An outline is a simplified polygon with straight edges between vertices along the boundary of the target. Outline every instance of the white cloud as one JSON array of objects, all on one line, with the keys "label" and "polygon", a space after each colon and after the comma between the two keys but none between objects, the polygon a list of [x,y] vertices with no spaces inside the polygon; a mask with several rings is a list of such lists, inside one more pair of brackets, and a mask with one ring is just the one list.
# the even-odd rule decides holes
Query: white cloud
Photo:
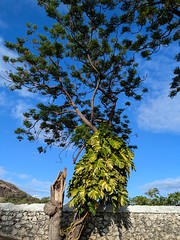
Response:
[{"label": "white cloud", "polygon": [[[3,38],[1,36],[0,38],[0,54],[1,56],[6,55],[12,57],[12,58],[17,57],[17,54],[14,52],[5,47],[4,44],[5,43]],[[5,69],[3,68],[1,68],[1,69]],[[2,62],[2,57],[1,60]],[[5,66],[7,65],[3,65]],[[6,67],[5,68],[6,69]]]},{"label": "white cloud", "polygon": [[22,185],[21,188],[23,189],[31,195],[34,196],[34,195],[42,197],[43,196],[49,196],[50,192],[50,186],[52,183],[48,181],[39,181],[38,179],[34,178],[32,179],[27,183]]},{"label": "white cloud", "polygon": [[4,41],[2,37],[0,37],[0,86],[5,86],[5,84],[8,84],[7,79],[6,71],[9,71],[13,68],[8,64],[4,63],[3,58],[2,60],[2,56],[8,56],[13,58],[17,57],[17,54],[15,52],[11,51],[4,46]]},{"label": "white cloud", "polygon": [[6,112],[12,117],[17,120],[22,122],[22,121],[24,118],[23,113],[27,111],[28,111],[28,109],[32,108],[31,102],[29,100],[29,98],[28,98],[23,101],[22,98],[17,98],[16,94],[15,96],[16,98],[13,97],[13,95],[9,95],[7,91],[4,90],[6,89],[0,88],[2,89],[0,92],[0,114],[3,115],[5,111]]},{"label": "white cloud", "polygon": [[[14,71],[14,68],[7,63],[4,63],[3,59],[2,61],[2,56],[5,55],[10,57],[11,58],[16,58],[17,56],[17,54],[15,52],[11,51],[4,46],[4,41],[2,37],[0,37],[0,87],[4,87],[9,88],[7,87],[11,86],[11,82],[8,79],[8,77],[7,72]],[[47,97],[43,97],[38,95],[40,94],[36,93],[29,92],[27,87],[25,87],[21,86],[23,87],[19,90],[15,90],[14,92],[18,94],[20,97],[38,100],[42,102],[46,102],[50,99]]]},{"label": "white cloud", "polygon": [[164,48],[162,48],[159,52],[152,56],[152,60],[148,61],[145,60],[141,58],[138,59],[139,64],[139,68],[141,75],[146,76],[146,83],[151,90],[153,90],[153,94],[157,92],[157,94],[166,87],[170,83],[173,76],[173,70],[177,64],[176,60],[174,59],[176,54],[179,52],[179,48],[176,44],[172,44],[171,46]]},{"label": "white cloud", "polygon": [[22,88],[21,90],[16,90],[17,93],[21,96],[27,98],[25,97],[32,98],[38,98],[37,94],[35,94],[31,92],[29,92],[27,88],[23,87]]},{"label": "white cloud", "polygon": [[12,105],[11,116],[14,118],[22,121],[24,118],[23,113],[27,111],[30,107],[30,105],[24,102],[20,101],[18,101],[13,107]]},{"label": "white cloud", "polygon": [[[11,51],[4,46],[4,41],[2,37],[0,37],[0,70],[0,86],[7,86],[11,83],[8,81],[7,72],[11,71],[10,70],[14,71],[13,67],[8,64],[9,63],[4,63],[2,56],[5,55],[16,59],[17,55],[15,52]],[[22,97],[38,98],[38,95],[36,94],[34,94],[28,91],[28,89],[24,87],[22,87],[22,88],[19,92],[19,90],[14,91],[16,92]]]},{"label": "white cloud", "polygon": [[29,194],[33,196],[36,196],[40,198],[51,195],[50,194],[50,186],[52,183],[48,181],[41,181],[37,179],[32,177],[32,176],[25,173],[19,173],[11,172],[7,171],[4,167],[0,166],[0,178],[6,181],[16,185],[19,188]]},{"label": "white cloud", "polygon": [[153,60],[148,62],[140,60],[140,70],[142,74],[147,76],[146,84],[149,89],[149,93],[145,97],[145,99],[141,102],[139,107],[137,111],[137,121],[139,128],[150,131],[157,132],[169,132],[180,133],[180,105],[179,103],[180,99],[180,95],[177,95],[173,100],[168,96],[170,89],[169,85],[173,77],[173,69],[175,68],[176,64],[174,57],[177,52],[177,45],[166,48],[160,51]]},{"label": "white cloud", "polygon": [[[2,60],[2,56],[5,55],[16,59],[17,55],[15,52],[11,51],[4,46],[4,40],[0,37],[0,70],[0,86],[2,86],[2,87],[7,85],[7,86],[11,83],[8,80],[7,73],[5,72],[9,72],[11,69],[12,71],[14,70],[7,62],[7,64]],[[37,95],[30,92],[29,92],[27,88],[23,87],[22,88],[19,92],[19,90],[14,91],[16,92],[22,97],[26,97],[35,98],[39,97]]]},{"label": "white cloud", "polygon": [[178,178],[169,178],[161,180],[157,180],[153,182],[147,184],[141,187],[146,191],[152,188],[157,188],[160,192],[160,194],[165,194],[177,192],[177,191],[180,192],[180,177],[176,177]]},{"label": "white cloud", "polygon": [[173,99],[170,98],[166,95],[169,93],[163,93],[157,97],[153,98],[148,98],[148,100],[139,107],[137,120],[138,122],[138,126],[143,129],[155,132],[169,132],[180,133],[180,103],[179,105],[180,100],[180,96],[178,96]]}]

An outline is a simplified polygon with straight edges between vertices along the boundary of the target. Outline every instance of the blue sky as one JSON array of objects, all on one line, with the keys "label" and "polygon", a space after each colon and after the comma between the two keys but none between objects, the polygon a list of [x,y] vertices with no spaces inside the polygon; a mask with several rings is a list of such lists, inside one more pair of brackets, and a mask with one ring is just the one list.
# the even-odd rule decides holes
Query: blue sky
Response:
[{"label": "blue sky", "polygon": [[[180,191],[180,94],[173,99],[168,98],[169,88],[169,84],[173,76],[172,71],[176,65],[174,57],[179,48],[174,43],[171,47],[165,48],[153,57],[152,61],[148,62],[139,58],[139,68],[141,76],[146,76],[146,84],[149,89],[149,92],[140,103],[134,105],[128,110],[134,134],[132,137],[132,143],[137,145],[138,149],[135,152],[135,158],[136,172],[132,173],[128,184],[129,196],[143,195],[149,189],[155,187],[159,189],[161,194],[165,195],[171,192]],[[73,168],[72,161],[73,149],[69,149],[65,151],[55,148],[50,150],[45,154],[39,154],[37,150],[38,143],[29,143],[28,141],[18,142],[14,133],[14,130],[22,125],[22,113],[32,106],[36,101],[41,100],[40,96],[34,96],[26,91],[16,92],[10,92],[4,85],[1,77],[0,86],[0,137],[1,141],[0,148],[0,178],[13,183],[30,194],[41,197],[49,195],[49,189],[50,185],[55,179],[59,170],[62,170],[65,165],[68,169],[67,184],[72,175]],[[2,55],[8,55],[12,56],[14,53],[8,51],[4,46],[4,40],[14,41],[17,36],[23,36],[25,32],[27,22],[38,23],[41,25],[47,24],[47,20],[41,8],[37,7],[35,0],[0,0],[0,75],[2,76],[5,71],[9,69],[1,60]]]}]

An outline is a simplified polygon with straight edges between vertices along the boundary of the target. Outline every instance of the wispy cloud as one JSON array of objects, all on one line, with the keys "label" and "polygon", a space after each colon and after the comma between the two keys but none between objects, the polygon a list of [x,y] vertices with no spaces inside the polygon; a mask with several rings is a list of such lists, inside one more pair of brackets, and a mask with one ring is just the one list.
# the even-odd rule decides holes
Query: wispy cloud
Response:
[{"label": "wispy cloud", "polygon": [[3,91],[1,91],[0,94],[0,106],[7,106],[7,103],[9,105],[8,101],[7,100],[7,96],[5,92]]},{"label": "wispy cloud", "polygon": [[50,190],[50,185],[53,183],[46,181],[39,181],[38,179],[34,178],[33,177],[30,181],[25,184],[21,185],[20,184],[21,189],[23,189],[31,195],[34,196],[40,197],[45,196],[49,196]]},{"label": "wispy cloud", "polygon": [[[10,84],[10,81],[8,79],[7,72],[12,71],[14,71],[14,68],[7,63],[4,63],[2,56],[8,56],[16,59],[17,55],[15,52],[11,51],[4,46],[4,41],[2,37],[0,37],[0,87],[2,87]],[[29,92],[27,88],[22,88],[21,91],[14,91],[17,92],[20,96],[25,97],[31,97],[29,98],[37,97],[36,95],[30,92]]]},{"label": "wispy cloud", "polygon": [[[2,58],[3,55],[8,56],[11,58],[16,58],[17,56],[17,54],[15,52],[11,51],[4,46],[4,41],[2,37],[0,35],[0,87],[9,87],[13,84],[12,83],[8,77],[8,72],[12,71],[13,73],[15,70],[15,68],[9,64],[4,62]],[[23,87],[23,85],[20,90],[15,90],[14,92],[18,94],[19,96],[20,97],[38,100],[42,102],[46,102],[50,99],[46,97],[43,98],[42,96],[40,97],[38,93],[33,93],[29,91],[27,87]]]},{"label": "wispy cloud", "polygon": [[0,178],[6,181],[10,182],[14,184],[22,190],[33,196],[36,196],[40,198],[47,196],[49,196],[50,192],[50,186],[52,183],[48,181],[41,181],[25,173],[19,173],[11,172],[5,169],[4,167],[0,166]]},{"label": "wispy cloud", "polygon": [[11,111],[11,110],[14,106],[14,101],[10,98],[8,96],[5,90],[4,89],[0,87],[0,116],[8,114],[9,115]]},{"label": "wispy cloud", "polygon": [[[0,54],[1,56],[6,55],[12,57],[12,58],[17,56],[18,55],[14,52],[5,47],[4,44],[5,43],[3,38],[0,36]],[[2,57],[1,60],[2,62]]]},{"label": "wispy cloud", "polygon": [[164,49],[158,54],[156,56],[153,60],[149,62],[140,60],[140,70],[142,74],[147,76],[146,84],[149,89],[149,93],[141,103],[137,111],[137,121],[139,128],[150,131],[155,132],[171,132],[180,133],[180,107],[179,103],[180,99],[180,95],[177,95],[173,100],[168,96],[170,90],[169,85],[173,76],[173,70],[176,64],[174,57],[177,51],[177,46],[172,46],[171,49]]},{"label": "wispy cloud", "polygon": [[28,98],[24,100],[21,98],[14,98],[14,96],[13,95],[9,95],[5,89],[1,88],[0,95],[0,115],[4,114],[5,112],[11,117],[19,121],[20,122],[22,122],[24,118],[23,113],[28,111],[28,109],[32,108],[31,102]]},{"label": "wispy cloud", "polygon": [[31,177],[29,175],[25,174],[18,174],[14,173],[13,175],[18,177],[20,179],[29,179]]},{"label": "wispy cloud", "polygon": [[146,191],[152,188],[157,188],[160,192],[162,194],[174,193],[175,192],[180,191],[180,177],[176,177],[178,178],[170,178],[159,180],[154,181],[143,186],[142,185],[142,190],[143,188],[145,192]]},{"label": "wispy cloud", "polygon": [[8,71],[12,70],[12,67],[8,64],[4,63],[3,59],[2,58],[4,55],[7,56],[14,58],[17,57],[16,53],[12,51],[11,51],[4,46],[4,41],[2,37],[0,35],[0,88],[1,86],[5,86],[5,84],[8,84],[7,80],[6,71]]},{"label": "wispy cloud", "polygon": [[[11,94],[11,96],[7,94],[7,92],[3,90],[3,91],[0,92],[0,115],[2,115],[6,112],[7,115],[16,120],[18,125],[22,126],[22,123],[24,119],[24,115],[22,115],[26,112],[28,112],[28,110],[34,107],[33,102],[28,98],[23,100],[23,98],[14,98]],[[45,133],[45,131],[41,130],[40,126],[41,122],[42,121],[40,121],[35,124],[35,130],[38,135],[38,138],[41,143],[45,142],[43,141],[45,137],[53,138],[53,133],[50,131],[49,133]],[[31,121],[34,122],[34,120]]]},{"label": "wispy cloud", "polygon": [[13,109],[12,107],[11,114],[12,117],[21,121],[24,119],[23,113],[25,113],[30,107],[30,105],[29,104],[22,101],[18,101],[14,107]]},{"label": "wispy cloud", "polygon": [[180,99],[180,95],[173,99],[169,99],[171,98],[167,97],[168,92],[165,93],[167,94],[163,93],[162,94],[155,98],[150,98],[144,103],[139,107],[137,120],[138,122],[138,126],[143,129],[155,132],[173,132],[179,134],[180,134],[180,103],[179,105]]},{"label": "wispy cloud", "polygon": [[0,178],[2,178],[6,175],[9,173],[5,170],[6,169],[0,166]]}]

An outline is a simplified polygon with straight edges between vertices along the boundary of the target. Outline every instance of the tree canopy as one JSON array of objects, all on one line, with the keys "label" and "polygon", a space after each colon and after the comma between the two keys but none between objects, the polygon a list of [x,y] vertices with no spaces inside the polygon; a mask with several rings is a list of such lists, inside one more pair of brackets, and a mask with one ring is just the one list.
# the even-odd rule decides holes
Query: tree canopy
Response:
[{"label": "tree canopy", "polygon": [[[94,214],[99,204],[113,203],[114,209],[127,203],[128,196],[126,188],[130,169],[134,169],[132,147],[129,140],[131,132],[128,116],[124,112],[133,101],[140,101],[147,89],[143,87],[143,80],[138,73],[138,65],[136,61],[136,53],[147,59],[161,47],[179,39],[178,27],[179,23],[179,1],[138,1],[126,0],[122,1],[94,0],[38,0],[38,5],[44,8],[47,16],[51,19],[51,23],[41,29],[35,24],[27,23],[26,37],[17,37],[16,43],[6,42],[6,47],[15,52],[18,56],[14,58],[3,56],[4,61],[12,65],[12,70],[8,72],[7,78],[11,90],[26,88],[30,92],[45,97],[46,101],[41,101],[35,107],[24,114],[24,128],[18,128],[16,132],[20,141],[26,135],[29,141],[35,141],[41,134],[46,145],[38,148],[39,152],[45,152],[47,147],[55,145],[61,147],[66,147],[71,144],[77,147],[77,154],[74,160],[74,164],[84,149],[84,154],[75,167],[75,171],[69,187],[69,197],[73,199],[71,203],[81,216],[88,211]],[[172,85],[171,97],[179,91],[179,68],[176,68]],[[177,61],[180,55],[176,55]]]},{"label": "tree canopy", "polygon": [[[159,51],[162,46],[166,47],[173,42],[177,42],[179,45],[180,33],[179,27],[180,25],[180,0],[159,0],[161,1],[153,0],[146,0],[140,1],[126,0],[118,2],[122,4],[120,8],[124,13],[120,16],[121,22],[125,23],[124,30],[130,33],[136,35],[136,40],[134,41],[131,39],[127,41],[127,46],[133,51],[137,52],[141,51],[141,56],[145,58],[150,59],[151,55]],[[170,88],[170,97],[174,97],[180,90],[180,68],[176,67],[174,70],[174,76],[171,83]],[[175,57],[178,63],[180,60],[180,53],[178,51]]]},{"label": "tree canopy", "polygon": [[145,196],[137,196],[129,199],[129,204],[132,205],[152,205],[152,206],[156,205],[173,206],[180,206],[180,192],[169,193],[167,196],[162,196],[157,188],[151,188],[153,189],[149,189],[148,192],[144,193],[147,195]]},{"label": "tree canopy", "polygon": [[[39,0],[38,4],[44,8],[47,14],[52,20],[52,26],[44,26],[44,29],[40,29],[35,25],[27,23],[27,36],[23,38],[17,38],[17,43],[5,43],[8,48],[18,53],[18,58],[12,59],[6,56],[4,60],[13,64],[15,71],[9,72],[10,85],[11,89],[20,89],[25,86],[28,91],[46,96],[49,100],[47,104],[39,103],[35,109],[31,109],[25,116],[24,124],[27,129],[18,129],[16,132],[21,140],[23,134],[27,135],[29,140],[33,142],[43,130],[44,140],[47,145],[57,144],[63,147],[69,140],[81,148],[92,133],[96,131],[101,123],[107,123],[116,134],[120,134],[125,141],[129,138],[131,131],[128,125],[129,121],[123,111],[131,104],[132,99],[141,100],[143,93],[147,91],[142,85],[143,80],[139,76],[134,53],[140,52],[143,57],[148,58],[161,47],[179,39],[179,1],[134,1],[130,0],[122,1],[79,1]],[[179,68],[177,67],[174,72],[176,75],[171,86],[171,97],[179,91]],[[61,11],[61,6],[66,6],[66,12]],[[38,130],[32,131],[38,121]],[[41,146],[39,152],[44,150]]]}]

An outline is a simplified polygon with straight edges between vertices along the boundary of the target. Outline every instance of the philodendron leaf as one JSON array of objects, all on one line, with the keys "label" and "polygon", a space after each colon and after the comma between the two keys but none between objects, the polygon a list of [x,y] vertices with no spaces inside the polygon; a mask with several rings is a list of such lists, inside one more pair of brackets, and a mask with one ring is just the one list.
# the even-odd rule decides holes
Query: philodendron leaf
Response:
[{"label": "philodendron leaf", "polygon": [[[75,169],[75,171],[69,187],[69,197],[73,198],[71,205],[77,208],[84,209],[88,208],[91,213],[94,214],[97,207],[100,203],[107,204],[105,203],[112,202],[114,209],[116,209],[120,206],[124,206],[127,202],[127,197],[128,197],[126,189],[127,183],[127,179],[131,169],[134,166],[132,160],[133,155],[121,138],[113,135],[110,131],[106,133],[101,134],[98,130],[91,138],[88,142],[86,148],[86,152],[82,158],[78,163]],[[83,179],[81,178],[83,175]]]},{"label": "philodendron leaf", "polygon": [[88,193],[88,197],[94,200],[97,200],[99,196],[99,195],[98,191],[94,190],[92,190]]}]

